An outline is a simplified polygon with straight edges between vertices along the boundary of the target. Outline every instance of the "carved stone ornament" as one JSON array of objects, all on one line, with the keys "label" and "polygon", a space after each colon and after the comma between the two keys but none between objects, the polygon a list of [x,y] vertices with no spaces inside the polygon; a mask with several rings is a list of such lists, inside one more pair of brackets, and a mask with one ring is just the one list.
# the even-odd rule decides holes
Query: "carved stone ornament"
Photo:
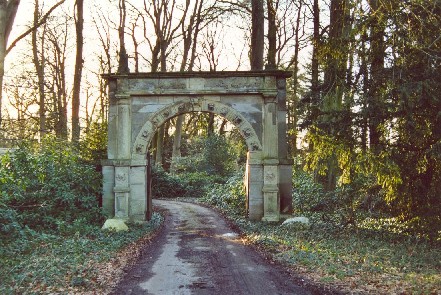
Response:
[{"label": "carved stone ornament", "polygon": [[143,146],[144,147],[142,144],[138,144],[135,149],[137,154],[142,154],[143,150]]},{"label": "carved stone ornament", "polygon": [[236,125],[240,125],[242,123],[242,119],[238,116],[234,119],[233,123]]},{"label": "carved stone ornament", "polygon": [[127,178],[128,177],[124,174],[117,174],[115,178],[116,180],[116,181],[120,182],[124,182]]},{"label": "carved stone ornament", "polygon": [[276,176],[273,172],[267,172],[265,175],[265,180],[269,182],[273,182],[275,180]]},{"label": "carved stone ornament", "polygon": [[248,127],[247,129],[245,129],[243,130],[243,134],[245,138],[249,138],[251,136],[252,132]]},{"label": "carved stone ornament", "polygon": [[254,142],[253,141],[250,145],[251,147],[251,151],[259,151],[260,149],[258,143]]},{"label": "carved stone ornament", "polygon": [[227,108],[222,108],[220,111],[220,115],[224,117],[226,117],[229,111]]}]

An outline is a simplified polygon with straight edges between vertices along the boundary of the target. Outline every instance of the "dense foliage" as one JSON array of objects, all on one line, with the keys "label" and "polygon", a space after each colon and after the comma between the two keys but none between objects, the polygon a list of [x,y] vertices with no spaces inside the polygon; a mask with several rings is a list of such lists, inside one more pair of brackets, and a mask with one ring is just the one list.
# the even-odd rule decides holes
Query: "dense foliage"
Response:
[{"label": "dense foliage", "polygon": [[[441,214],[441,115],[440,83],[441,79],[441,39],[433,32],[438,31],[441,21],[441,3],[437,1],[364,1],[348,2],[333,0],[331,4],[340,9],[331,10],[331,23],[328,32],[321,36],[320,43],[315,45],[318,62],[325,76],[319,85],[311,85],[311,92],[301,98],[298,109],[300,127],[307,130],[308,149],[304,150],[305,169],[315,175],[313,179],[327,191],[336,196],[349,184],[353,192],[351,198],[360,199],[359,189],[373,192],[363,196],[367,198],[382,197],[392,214],[401,220],[424,219],[426,223],[436,221]],[[341,202],[346,202],[346,194],[342,194]]]},{"label": "dense foliage", "polygon": [[153,176],[152,185],[153,196],[159,198],[199,197],[203,196],[213,185],[220,184],[224,184],[237,168],[237,159],[240,157],[241,149],[221,135],[212,134],[208,136],[194,137],[186,146],[187,151],[185,156],[174,158],[172,165],[174,169],[173,173],[167,172],[157,164],[152,171]]},{"label": "dense foliage", "polygon": [[[242,230],[243,234],[242,238],[271,254],[273,259],[296,270],[303,282],[307,281],[326,290],[331,287],[340,292],[367,294],[437,294],[441,288],[441,231],[420,233],[421,226],[415,226],[415,222],[404,222],[396,218],[386,218],[378,213],[386,211],[384,199],[380,196],[375,197],[378,191],[372,192],[364,190],[371,187],[369,180],[363,185],[353,187],[345,185],[334,192],[327,192],[322,185],[316,183],[310,174],[298,169],[294,174],[293,181],[295,189],[293,193],[293,204],[297,214],[309,217],[310,224],[299,224],[283,225],[279,223],[251,222],[245,218],[242,210],[244,201],[242,174],[230,178],[226,185],[213,187],[202,200],[214,206],[220,210]],[[346,222],[351,214],[353,223]],[[366,199],[367,194],[371,196],[370,200]],[[434,234],[439,236],[433,240]]]},{"label": "dense foliage", "polygon": [[54,231],[63,232],[78,223],[100,223],[102,218],[98,204],[101,182],[100,174],[95,171],[95,167],[81,160],[77,151],[73,146],[66,142],[58,141],[53,138],[46,138],[40,145],[29,143],[22,144],[19,148],[1,158],[2,164],[0,168],[0,212],[1,224],[0,234],[4,237],[14,237],[24,229],[29,229],[39,231]]},{"label": "dense foliage", "polygon": [[[122,248],[155,230],[162,221],[162,217],[155,213],[151,222],[141,225],[130,224],[128,232],[117,233],[100,230],[104,220],[100,210],[98,199],[101,188],[101,175],[96,171],[93,157],[84,160],[74,145],[48,136],[41,144],[25,143],[16,149],[1,157],[0,176],[0,277],[0,294],[47,293],[77,293],[82,290],[99,290],[109,288],[108,268],[107,264]],[[113,270],[119,269],[117,266],[109,266]]]}]

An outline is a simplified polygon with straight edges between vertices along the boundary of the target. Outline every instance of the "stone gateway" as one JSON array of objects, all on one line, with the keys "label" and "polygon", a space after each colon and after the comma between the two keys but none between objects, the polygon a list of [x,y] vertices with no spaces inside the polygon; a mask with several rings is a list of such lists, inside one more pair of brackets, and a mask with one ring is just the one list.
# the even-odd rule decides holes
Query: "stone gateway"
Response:
[{"label": "stone gateway", "polygon": [[291,182],[292,172],[292,160],[288,159],[286,132],[286,79],[290,76],[290,72],[280,71],[245,72],[190,72],[111,74],[103,75],[109,84],[108,142],[108,159],[102,161],[103,167],[103,209],[109,217],[139,221],[145,220],[151,206],[149,189],[150,179],[148,168],[147,152],[156,130],[168,120],[180,114],[192,112],[207,112],[214,113],[226,119],[239,129],[248,147],[245,182],[246,186],[248,217],[253,220],[278,221],[282,215],[290,215],[292,210]]}]

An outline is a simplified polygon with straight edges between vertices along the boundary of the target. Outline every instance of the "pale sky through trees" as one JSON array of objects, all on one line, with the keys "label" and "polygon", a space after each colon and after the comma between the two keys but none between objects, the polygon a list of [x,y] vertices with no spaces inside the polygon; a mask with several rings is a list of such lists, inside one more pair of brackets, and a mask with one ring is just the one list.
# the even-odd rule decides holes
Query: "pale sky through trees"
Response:
[{"label": "pale sky through trees", "polygon": [[[210,11],[197,37],[196,57],[192,71],[225,71],[250,70],[249,56],[250,52],[251,17],[249,8],[227,7],[224,2],[203,0],[202,11],[206,10]],[[80,116],[82,120],[80,125],[85,126],[85,119],[94,117],[98,100],[103,90],[100,86],[99,74],[109,71],[107,63],[110,59],[110,72],[117,72],[119,44],[118,37],[119,15],[118,0],[91,0],[84,3],[84,45],[83,50],[84,68],[82,74]],[[17,104],[25,101],[25,118],[35,117],[39,109],[37,98],[38,84],[32,53],[31,36],[30,35],[17,43],[5,60],[4,103],[9,118],[14,120],[18,115]],[[49,66],[49,59],[54,59],[54,54],[48,33],[61,43],[67,30],[64,72],[66,83],[68,119],[70,124],[71,101],[75,58],[75,39],[74,0],[66,0],[63,4],[55,9],[45,25],[38,28],[38,39],[46,32],[44,53],[48,59],[45,66]],[[152,49],[156,41],[155,29],[144,8],[142,0],[126,0],[127,14],[125,33],[125,44],[129,59],[130,72],[135,72],[134,35],[138,46],[139,63],[138,72],[151,72]],[[286,30],[281,29],[277,39],[283,43],[277,57],[277,64],[281,70],[292,61],[295,42],[292,34],[297,9],[294,1],[280,0],[279,26],[286,26]],[[34,0],[21,0],[9,42],[13,41],[32,25],[34,10]],[[167,71],[179,71],[182,62],[183,48],[182,28],[178,26],[167,48]],[[305,72],[304,65],[309,62],[309,50],[307,46],[308,32],[303,31],[299,58],[301,73]],[[177,26],[182,15],[185,4],[185,0],[166,0],[170,3],[176,1],[172,15],[172,29]],[[40,0],[41,15],[45,13],[60,0]],[[308,31],[306,3],[302,8],[303,30]],[[191,0],[184,24],[187,27],[196,0]],[[216,12],[208,10],[216,2]],[[53,84],[52,78],[47,77],[47,81]],[[103,41],[108,48],[107,53],[103,46]],[[148,6],[153,1],[146,1]],[[144,34],[144,20],[146,24]],[[52,116],[48,109],[48,116]]]},{"label": "pale sky through trees", "polygon": [[[99,26],[102,19],[104,24],[111,28],[99,28],[104,36],[106,30],[110,31],[111,47],[110,52],[112,56],[111,60],[114,72],[117,64],[117,57],[118,43],[117,28],[119,19],[118,2],[114,1],[93,0],[85,3],[84,20],[84,67],[82,89],[82,110],[84,114],[84,88],[96,85],[99,72],[98,57],[103,54],[94,18]],[[238,17],[229,17],[227,21],[220,19],[216,27],[212,26],[204,29],[200,32],[199,41],[203,38],[212,38],[216,39],[214,52],[218,55],[218,65],[216,70],[249,70],[248,49],[248,41],[244,35],[244,30],[237,27],[246,26],[246,22]],[[33,75],[33,68],[31,54],[30,35],[19,41],[6,58],[5,70],[5,88],[17,86],[23,89],[32,89],[33,85],[29,81],[17,82],[17,77]],[[33,18],[34,0],[22,0],[20,4],[10,39],[10,43],[18,36],[30,27]],[[70,19],[68,29],[68,45],[66,67],[66,76],[69,81],[73,79],[73,67],[75,55],[75,32],[73,19]],[[68,0],[54,11],[48,23],[63,26],[63,16],[72,18],[74,9],[74,0]],[[209,64],[203,55],[208,45],[199,44],[197,50],[199,56],[194,70],[209,70]],[[128,32],[132,14],[128,12],[126,32],[126,44],[129,57],[129,67],[133,72],[133,44]],[[139,23],[135,34],[141,44],[138,50],[147,61],[149,58],[149,49],[143,39],[142,27]],[[172,44],[176,47],[169,58],[168,71],[178,71],[180,62],[178,45]],[[58,1],[54,0],[39,1],[44,13]],[[138,69],[142,72],[150,71],[149,66],[144,61]],[[127,1],[142,7],[143,1],[139,0]],[[10,91],[5,90],[5,106],[8,106],[8,95]],[[35,105],[29,109],[36,112],[39,106]],[[154,31],[150,27],[151,31],[149,37],[153,37]],[[176,43],[183,42],[178,37]],[[127,5],[129,11],[131,6]],[[177,16],[179,11],[175,10]]]}]

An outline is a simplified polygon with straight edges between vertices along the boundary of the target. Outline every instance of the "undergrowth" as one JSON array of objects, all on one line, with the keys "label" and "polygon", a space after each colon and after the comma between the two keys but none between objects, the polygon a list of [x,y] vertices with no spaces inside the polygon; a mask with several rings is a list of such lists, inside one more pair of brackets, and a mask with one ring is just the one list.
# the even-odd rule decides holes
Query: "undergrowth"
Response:
[{"label": "undergrowth", "polygon": [[155,213],[151,221],[142,225],[129,223],[129,231],[119,233],[101,229],[104,217],[99,206],[99,194],[101,190],[101,176],[96,171],[95,166],[81,157],[77,148],[69,143],[48,137],[40,144],[25,143],[14,151],[0,158],[1,163],[0,170],[0,294],[74,294],[87,290],[98,290],[108,287],[109,281],[107,276],[111,276],[114,269],[118,269],[120,265],[111,265],[109,269],[103,269],[99,266],[110,262],[127,246],[149,236],[162,222],[162,217]]},{"label": "undergrowth", "polygon": [[101,278],[107,274],[98,272],[97,264],[110,261],[121,249],[143,237],[152,233],[162,221],[162,215],[154,213],[152,220],[144,224],[129,224],[129,232],[117,232],[106,230],[101,230],[100,226],[90,226],[82,231],[66,235],[52,234],[30,231],[26,233],[24,239],[19,239],[0,245],[0,294],[59,293],[75,293],[87,290],[98,290],[106,287],[107,281]]},{"label": "undergrowth", "polygon": [[[242,185],[242,178],[238,176],[231,179],[229,185],[221,187],[214,187],[203,200],[223,211],[225,215],[237,224],[249,241],[270,252],[274,259],[294,269],[301,275],[315,283],[351,293],[382,294],[441,294],[441,242],[411,230],[408,225],[397,220],[373,214],[367,215],[358,214],[354,223],[340,222],[350,208],[335,207],[335,212],[319,210],[314,211],[314,206],[324,201],[317,197],[323,191],[301,175],[302,179],[294,179],[295,188],[294,207],[297,201],[302,200],[302,215],[310,218],[310,224],[306,225],[295,224],[287,226],[279,223],[252,222],[246,219],[242,211],[237,209],[245,200],[244,192],[236,189]],[[310,194],[302,199],[301,193]]]}]

